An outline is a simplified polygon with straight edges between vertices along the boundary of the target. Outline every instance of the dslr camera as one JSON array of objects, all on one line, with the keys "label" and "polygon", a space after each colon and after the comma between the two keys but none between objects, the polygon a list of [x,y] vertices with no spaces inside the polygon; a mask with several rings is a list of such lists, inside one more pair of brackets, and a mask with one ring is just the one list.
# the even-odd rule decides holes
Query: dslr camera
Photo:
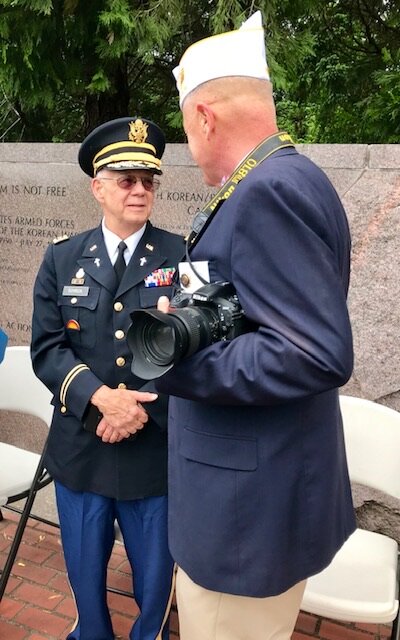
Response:
[{"label": "dslr camera", "polygon": [[132,322],[127,334],[128,345],[133,354],[132,373],[140,378],[148,380],[160,377],[183,359],[216,342],[230,340],[250,330],[250,325],[245,317],[233,285],[227,282],[217,282],[204,285],[191,294],[179,291],[171,301],[171,311],[166,313],[156,310],[135,310],[130,314]]}]

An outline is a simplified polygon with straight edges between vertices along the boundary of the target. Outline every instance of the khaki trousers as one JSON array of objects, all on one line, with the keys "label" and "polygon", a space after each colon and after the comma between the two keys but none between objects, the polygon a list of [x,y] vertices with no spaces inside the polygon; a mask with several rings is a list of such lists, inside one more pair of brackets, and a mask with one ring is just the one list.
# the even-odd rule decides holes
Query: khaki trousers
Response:
[{"label": "khaki trousers", "polygon": [[232,595],[208,590],[194,583],[182,569],[178,568],[176,579],[176,595],[178,610],[180,633],[180,640],[290,640],[297,619],[305,587],[306,581],[300,582],[284,593],[277,596],[260,598]]}]

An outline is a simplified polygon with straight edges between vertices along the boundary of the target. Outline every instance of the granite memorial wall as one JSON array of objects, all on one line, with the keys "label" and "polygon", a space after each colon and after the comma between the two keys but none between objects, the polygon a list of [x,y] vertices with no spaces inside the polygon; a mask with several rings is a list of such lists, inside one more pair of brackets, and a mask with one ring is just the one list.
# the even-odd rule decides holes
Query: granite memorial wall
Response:
[{"label": "granite memorial wall", "polygon": [[[343,392],[376,400],[400,410],[400,286],[399,271],[400,235],[400,145],[299,145],[298,149],[312,159],[324,169],[334,184],[346,208],[353,238],[352,272],[349,305],[354,334],[355,366],[353,376]],[[15,144],[1,143],[0,148],[0,326],[9,334],[10,344],[30,344],[33,282],[47,244],[61,234],[73,235],[100,223],[100,211],[90,192],[89,179],[80,169],[77,163],[78,144]],[[194,164],[185,144],[168,144],[165,153],[161,188],[157,193],[152,221],[161,227],[184,234],[189,230],[193,216],[214,195],[215,190],[203,184],[200,171]]]}]

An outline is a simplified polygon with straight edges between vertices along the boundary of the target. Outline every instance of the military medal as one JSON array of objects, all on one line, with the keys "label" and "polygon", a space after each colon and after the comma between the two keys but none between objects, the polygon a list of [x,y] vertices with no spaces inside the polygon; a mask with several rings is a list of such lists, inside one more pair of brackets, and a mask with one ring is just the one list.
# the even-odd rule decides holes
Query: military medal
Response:
[{"label": "military medal", "polygon": [[144,279],[144,283],[146,288],[153,287],[157,287],[168,286],[172,285],[175,268],[173,267],[166,267],[164,268],[160,268],[154,271],[150,274]]},{"label": "military medal", "polygon": [[84,283],[84,277],[85,273],[83,268],[79,268],[79,269],[75,275],[75,277],[71,279],[71,284],[76,285],[83,285]]}]

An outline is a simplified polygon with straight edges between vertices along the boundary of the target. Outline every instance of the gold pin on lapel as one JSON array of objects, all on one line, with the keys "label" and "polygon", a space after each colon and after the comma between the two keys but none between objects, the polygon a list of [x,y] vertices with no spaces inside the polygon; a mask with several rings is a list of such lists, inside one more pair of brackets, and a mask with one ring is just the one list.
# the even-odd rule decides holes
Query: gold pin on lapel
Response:
[{"label": "gold pin on lapel", "polygon": [[91,246],[89,250],[92,252],[96,250],[97,249],[97,245],[95,244]]},{"label": "gold pin on lapel", "polygon": [[152,244],[148,243],[145,246],[149,251],[153,251],[154,250],[154,246]]}]

